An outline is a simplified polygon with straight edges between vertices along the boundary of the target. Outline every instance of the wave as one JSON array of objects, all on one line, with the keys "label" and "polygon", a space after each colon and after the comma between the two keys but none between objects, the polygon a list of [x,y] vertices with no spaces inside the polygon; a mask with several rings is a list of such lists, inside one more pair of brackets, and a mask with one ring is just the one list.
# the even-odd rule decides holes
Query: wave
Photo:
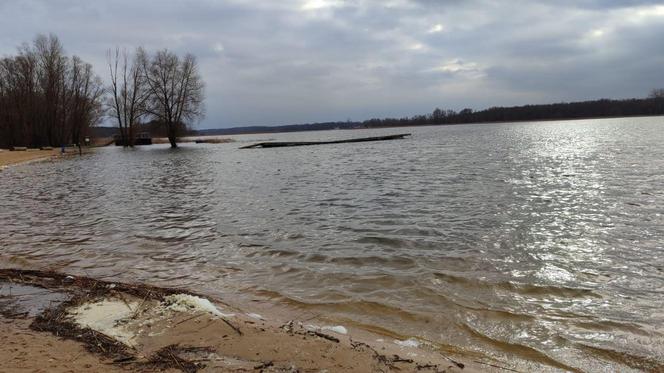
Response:
[{"label": "wave", "polygon": [[508,342],[493,338],[478,331],[467,324],[463,323],[460,327],[471,335],[475,337],[498,350],[513,356],[514,355],[521,357],[522,359],[541,363],[553,367],[573,372],[583,372],[579,369],[571,366],[559,361],[543,352],[535,348],[521,344]]},{"label": "wave", "polygon": [[464,286],[472,286],[506,290],[515,293],[531,296],[550,296],[570,298],[594,298],[601,299],[602,295],[598,294],[594,290],[585,288],[576,288],[561,286],[544,285],[523,283],[519,283],[511,281],[499,281],[493,282],[476,278],[472,278],[448,272],[436,272],[432,274],[438,279],[446,282],[450,284],[456,284]]},{"label": "wave", "polygon": [[576,347],[591,354],[613,362],[635,369],[650,372],[664,372],[664,361],[662,357],[655,359],[627,352],[614,350],[581,343],[577,343]]}]

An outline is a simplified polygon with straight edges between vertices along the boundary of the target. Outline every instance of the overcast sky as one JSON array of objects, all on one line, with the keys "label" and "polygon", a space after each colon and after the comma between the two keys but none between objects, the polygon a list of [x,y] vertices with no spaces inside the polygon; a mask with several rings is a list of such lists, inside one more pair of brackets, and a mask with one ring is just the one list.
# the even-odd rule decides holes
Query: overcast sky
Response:
[{"label": "overcast sky", "polygon": [[150,50],[166,47],[179,53],[190,52],[197,56],[206,85],[206,116],[198,128],[285,124],[421,114],[430,112],[435,107],[454,109],[605,98],[643,97],[655,87],[664,87],[664,1],[615,0],[522,0],[499,1],[461,0],[226,0],[153,0],[76,1],[72,0],[0,0],[0,55],[15,54],[16,46],[40,33],[54,33],[59,36],[69,54],[76,54],[94,65],[97,73],[107,80],[105,56],[107,48],[144,46]]}]

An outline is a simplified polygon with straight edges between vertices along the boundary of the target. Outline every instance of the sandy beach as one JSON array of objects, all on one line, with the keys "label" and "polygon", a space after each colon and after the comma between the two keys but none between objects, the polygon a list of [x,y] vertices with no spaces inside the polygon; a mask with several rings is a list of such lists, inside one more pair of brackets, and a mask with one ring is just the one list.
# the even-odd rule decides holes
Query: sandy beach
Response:
[{"label": "sandy beach", "polygon": [[317,320],[288,320],[270,315],[261,315],[242,310],[217,299],[211,299],[180,290],[111,282],[50,272],[6,269],[0,271],[0,337],[7,341],[0,348],[0,360],[4,362],[3,369],[8,372],[35,371],[61,372],[78,371],[141,371],[228,372],[251,371],[274,372],[387,372],[391,371],[422,372],[473,372],[497,368],[444,355],[433,347],[414,340],[394,341],[359,330],[349,330],[341,325],[326,325]]},{"label": "sandy beach", "polygon": [[29,149],[25,151],[12,151],[5,149],[0,149],[0,168],[8,166],[27,162],[31,161],[47,159],[57,157],[59,153],[59,150],[49,150]]},{"label": "sandy beach", "polygon": [[[65,148],[65,154],[61,153],[61,148],[47,150],[33,149],[29,149],[22,151],[11,151],[7,149],[0,149],[0,169],[10,166],[32,162],[59,158],[65,156],[78,155],[79,153],[78,148]],[[84,148],[83,152],[89,152],[90,148]]]}]

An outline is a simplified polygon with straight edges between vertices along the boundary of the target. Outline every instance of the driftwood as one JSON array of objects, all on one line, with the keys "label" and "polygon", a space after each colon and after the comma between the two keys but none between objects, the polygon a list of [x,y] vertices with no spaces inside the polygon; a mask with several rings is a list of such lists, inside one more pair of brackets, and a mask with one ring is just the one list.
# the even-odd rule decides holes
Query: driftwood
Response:
[{"label": "driftwood", "polygon": [[379,141],[402,139],[407,136],[409,136],[412,134],[407,133],[405,134],[399,134],[383,136],[351,139],[330,141],[299,142],[263,142],[241,147],[240,149],[261,148],[284,147],[299,146],[322,145],[329,144],[352,143],[360,142]]}]

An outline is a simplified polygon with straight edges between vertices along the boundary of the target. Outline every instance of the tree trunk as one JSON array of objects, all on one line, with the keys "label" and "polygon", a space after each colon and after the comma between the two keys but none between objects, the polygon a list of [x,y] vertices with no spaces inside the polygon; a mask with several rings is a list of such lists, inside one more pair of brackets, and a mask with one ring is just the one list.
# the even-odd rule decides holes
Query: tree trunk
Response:
[{"label": "tree trunk", "polygon": [[173,135],[169,135],[168,138],[171,145],[171,148],[177,148],[176,137]]},{"label": "tree trunk", "polygon": [[178,132],[175,124],[169,121],[166,125],[167,131],[167,135],[172,148],[177,148],[177,144],[176,142],[177,138],[177,134]]},{"label": "tree trunk", "polygon": [[128,146],[133,148],[135,144],[135,133],[133,124],[132,122],[129,126],[128,133]]},{"label": "tree trunk", "polygon": [[120,140],[123,147],[127,147],[128,142],[127,138],[127,134],[125,129],[124,127],[120,125],[119,129],[120,135]]}]

